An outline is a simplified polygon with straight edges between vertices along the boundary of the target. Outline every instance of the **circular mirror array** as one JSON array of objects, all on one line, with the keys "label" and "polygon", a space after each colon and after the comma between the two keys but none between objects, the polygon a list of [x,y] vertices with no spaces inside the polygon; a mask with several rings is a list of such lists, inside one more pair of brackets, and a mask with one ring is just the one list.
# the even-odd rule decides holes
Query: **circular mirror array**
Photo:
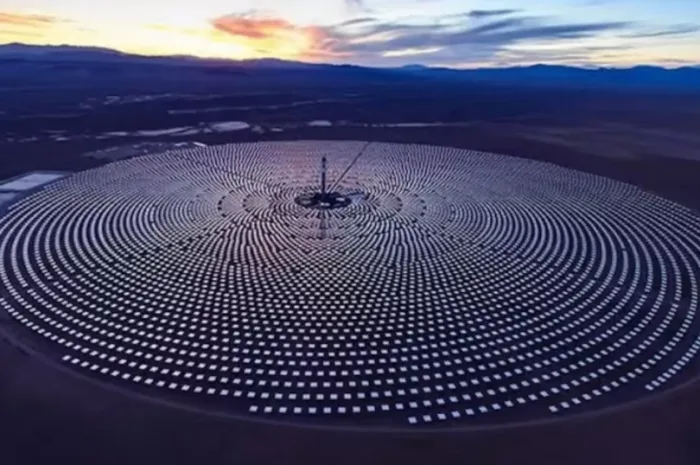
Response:
[{"label": "circular mirror array", "polygon": [[624,403],[673,386],[694,375],[700,330],[697,313],[700,276],[700,219],[690,210],[626,184],[534,161],[453,148],[375,143],[369,146],[335,190],[349,202],[341,208],[309,209],[297,201],[318,189],[319,159],[328,157],[330,183],[353,161],[364,143],[300,141],[228,145],[169,152],[121,161],[70,176],[16,202],[0,220],[1,310],[11,316],[19,340],[62,363],[99,380],[193,407],[274,420],[357,426],[462,426],[549,418]]}]

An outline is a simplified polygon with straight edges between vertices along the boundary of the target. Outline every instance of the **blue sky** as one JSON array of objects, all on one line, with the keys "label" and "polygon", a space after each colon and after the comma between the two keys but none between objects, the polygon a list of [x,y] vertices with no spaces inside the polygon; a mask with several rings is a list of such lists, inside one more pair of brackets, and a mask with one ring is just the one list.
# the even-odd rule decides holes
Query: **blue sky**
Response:
[{"label": "blue sky", "polygon": [[377,66],[392,66],[410,63],[464,67],[551,63],[582,65],[625,66],[640,64],[682,65],[700,63],[700,0],[544,0],[536,2],[520,0],[237,0],[171,0],[167,2],[136,0],[0,0],[0,43],[68,44],[103,46],[141,54],[189,54],[202,56],[236,58],[276,57],[311,61],[346,62]]}]

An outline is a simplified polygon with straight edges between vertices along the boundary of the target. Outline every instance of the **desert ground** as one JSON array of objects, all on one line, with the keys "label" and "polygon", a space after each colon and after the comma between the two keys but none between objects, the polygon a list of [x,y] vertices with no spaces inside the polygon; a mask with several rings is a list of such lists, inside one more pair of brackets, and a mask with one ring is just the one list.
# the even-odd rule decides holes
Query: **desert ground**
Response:
[{"label": "desert ground", "polygon": [[[142,92],[107,89],[71,89],[53,95],[47,89],[0,90],[0,180],[34,170],[77,171],[109,163],[110,157],[95,156],[110,148],[145,143],[175,144],[185,142],[212,144],[266,140],[332,139],[381,141],[454,146],[540,160],[628,182],[695,209],[700,209],[700,102],[698,95],[620,93],[614,92],[447,86],[438,89],[415,84],[292,90],[169,89],[166,93],[146,89]],[[293,465],[427,463],[537,465],[694,465],[700,462],[698,414],[700,410],[700,384],[695,382],[638,403],[555,422],[436,434],[399,432],[380,434],[277,425],[205,415],[158,403],[81,377],[16,344],[12,323],[5,315],[0,322],[0,459],[4,465],[81,464],[288,464]]]}]

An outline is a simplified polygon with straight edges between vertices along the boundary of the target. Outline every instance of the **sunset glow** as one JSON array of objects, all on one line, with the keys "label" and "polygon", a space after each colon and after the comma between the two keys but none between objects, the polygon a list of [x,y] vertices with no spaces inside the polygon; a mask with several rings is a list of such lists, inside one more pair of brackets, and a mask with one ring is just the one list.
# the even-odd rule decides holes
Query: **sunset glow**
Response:
[{"label": "sunset glow", "polygon": [[591,1],[573,0],[530,2],[515,0],[492,1],[430,0],[399,1],[395,0],[330,0],[322,4],[308,0],[292,3],[280,1],[240,2],[239,11],[232,11],[229,3],[221,0],[171,1],[161,12],[156,5],[135,1],[75,0],[56,2],[48,0],[5,0],[0,7],[0,43],[59,44],[106,47],[144,55],[185,55],[237,59],[272,57],[308,61],[341,62],[386,66],[414,63],[453,66],[510,65],[538,62],[575,64],[624,65],[643,63],[670,65],[700,63],[700,2],[685,0],[650,1],[642,3],[620,0]]}]

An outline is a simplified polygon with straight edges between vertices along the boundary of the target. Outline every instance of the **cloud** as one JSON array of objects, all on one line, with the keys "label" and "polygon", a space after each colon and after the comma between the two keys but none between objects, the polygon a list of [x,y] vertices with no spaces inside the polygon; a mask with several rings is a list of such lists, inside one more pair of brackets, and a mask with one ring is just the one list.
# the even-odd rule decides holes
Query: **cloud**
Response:
[{"label": "cloud", "polygon": [[230,15],[215,19],[212,23],[215,28],[220,31],[233,36],[240,36],[252,39],[264,39],[274,37],[278,35],[282,32],[294,31],[298,28],[286,20],[275,18],[260,18],[262,19],[249,18],[241,16]]},{"label": "cloud", "polygon": [[46,15],[13,13],[9,12],[0,12],[0,42],[35,42],[44,39],[52,34],[55,26],[68,25],[73,24],[73,22],[64,18]]},{"label": "cloud", "polygon": [[573,64],[583,66],[593,65],[603,57],[607,57],[617,53],[627,51],[627,47],[622,45],[598,45],[590,46],[572,45],[564,49],[557,47],[548,47],[536,49],[532,49],[515,47],[506,47],[498,51],[493,61],[494,64],[506,66],[513,63],[517,63],[523,65],[528,65],[541,63],[554,64]]},{"label": "cloud", "polygon": [[356,25],[363,25],[376,22],[378,21],[374,18],[370,17],[363,17],[359,18],[356,18],[348,20],[339,24],[338,26],[344,27]]},{"label": "cloud", "polygon": [[430,25],[409,25],[385,23],[371,26],[370,33],[376,34],[380,32],[385,36],[384,40],[378,41],[357,40],[362,36],[346,37],[346,41],[340,45],[345,52],[382,53],[404,49],[447,48],[458,48],[465,51],[472,52],[478,48],[493,49],[524,42],[578,39],[595,36],[605,32],[626,30],[630,25],[624,22],[578,23],[550,24],[539,18],[527,17],[513,17],[486,22],[459,24],[448,24],[440,26]]},{"label": "cloud", "polygon": [[527,20],[523,18],[509,18],[479,25],[476,26],[464,31],[474,36],[479,35],[485,35],[488,33],[494,33],[498,31],[510,30],[514,30],[515,28],[524,27]]},{"label": "cloud", "polygon": [[211,24],[215,30],[244,45],[262,56],[276,56],[286,58],[300,58],[317,59],[334,54],[336,38],[331,34],[328,28],[311,25],[297,25],[285,19],[265,16],[255,12],[250,13],[227,15],[212,20]]},{"label": "cloud", "polygon": [[473,10],[467,13],[467,16],[474,18],[488,18],[498,16],[504,16],[517,13],[521,10],[515,9],[497,9],[495,10]]},{"label": "cloud", "polygon": [[[369,14],[332,25],[300,25],[285,19],[253,12],[216,18],[210,23],[216,31],[254,51],[260,56],[274,56],[314,61],[347,62],[369,65],[402,65],[416,60],[424,64],[473,63],[530,62],[540,57],[542,61],[587,63],[596,56],[628,52],[614,49],[598,50],[581,48],[591,39],[606,37],[616,38],[617,44],[628,45],[633,38],[679,35],[692,33],[700,28],[695,26],[671,27],[664,29],[644,29],[644,24],[622,21],[583,22],[561,20],[556,18],[527,15],[523,10],[507,9],[473,10],[462,13],[400,20],[384,20]],[[540,49],[552,45],[551,51],[526,51],[526,49]]]},{"label": "cloud", "polygon": [[659,37],[682,36],[692,35],[700,32],[700,25],[683,24],[681,25],[676,25],[665,28],[659,28],[652,30],[631,33],[623,35],[622,37],[629,38],[655,38]]},{"label": "cloud", "polygon": [[65,19],[47,15],[25,14],[21,14],[5,12],[0,12],[0,24],[24,27],[37,28],[47,27],[59,23],[64,23],[68,21]]}]

